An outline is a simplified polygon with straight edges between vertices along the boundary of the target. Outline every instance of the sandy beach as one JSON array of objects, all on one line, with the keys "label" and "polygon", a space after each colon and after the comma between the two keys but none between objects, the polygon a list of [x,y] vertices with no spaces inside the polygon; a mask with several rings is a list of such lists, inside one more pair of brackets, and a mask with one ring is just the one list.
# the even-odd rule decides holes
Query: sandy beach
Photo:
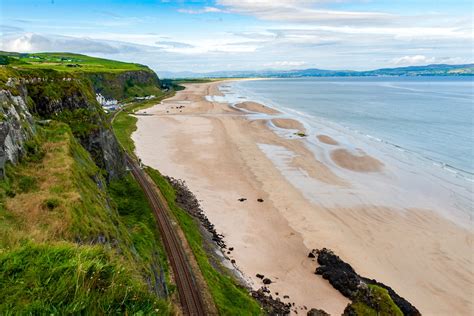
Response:
[{"label": "sandy beach", "polygon": [[[362,152],[356,152],[340,146],[337,140],[325,135],[311,135],[307,136],[329,148],[326,154],[315,155],[307,146],[306,139],[301,137],[287,138],[281,137],[272,125],[278,128],[304,130],[304,126],[297,121],[271,117],[281,113],[255,102],[245,102],[236,107],[206,100],[206,96],[220,94],[217,83],[187,84],[185,90],[147,110],[147,116],[138,116],[137,130],[132,136],[136,146],[136,152],[145,164],[157,169],[164,174],[184,180],[200,201],[209,219],[224,236],[228,246],[235,249],[230,256],[253,288],[258,289],[263,283],[255,275],[259,273],[271,279],[270,290],[284,301],[295,302],[297,309],[321,308],[334,315],[340,315],[349,301],[318,275],[313,274],[318,263],[306,257],[312,248],[330,248],[354,267],[360,275],[375,279],[388,285],[412,303],[425,315],[470,315],[473,311],[472,298],[474,293],[473,248],[473,232],[452,222],[427,207],[397,209],[366,198],[353,197],[344,202],[334,201],[336,192],[345,192],[354,186],[359,176],[365,180],[373,174],[384,178],[385,162]],[[321,195],[311,200],[289,180],[286,173],[298,171],[304,175],[298,180],[321,188]],[[248,111],[268,114],[268,118],[249,119]],[[349,169],[355,175],[346,179],[337,169]],[[283,172],[279,164],[285,165],[287,169]],[[240,203],[239,198],[248,199]]]}]

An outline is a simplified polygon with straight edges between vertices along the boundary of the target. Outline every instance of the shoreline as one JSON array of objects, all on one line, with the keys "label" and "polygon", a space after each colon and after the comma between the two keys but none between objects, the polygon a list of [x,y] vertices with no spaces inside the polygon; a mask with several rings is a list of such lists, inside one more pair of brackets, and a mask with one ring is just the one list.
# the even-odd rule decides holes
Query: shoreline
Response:
[{"label": "shoreline", "polygon": [[[334,190],[344,190],[354,184],[331,170],[324,159],[318,159],[306,147],[303,140],[282,138],[269,127],[268,118],[250,119],[246,114],[226,104],[205,100],[206,95],[222,96],[217,87],[220,83],[186,85],[187,89],[146,111],[150,116],[138,116],[137,130],[133,135],[138,154],[144,162],[170,176],[186,180],[190,188],[202,202],[204,211],[219,232],[224,234],[227,244],[235,249],[232,254],[236,264],[256,289],[262,281],[254,276],[259,272],[276,281],[268,286],[272,292],[290,296],[290,300],[301,306],[321,308],[333,314],[341,313],[348,301],[323,280],[313,274],[315,268],[305,259],[310,249],[326,247],[332,249],[353,265],[360,273],[390,285],[401,295],[405,297],[424,313],[455,311],[461,313],[473,308],[458,287],[472,289],[472,276],[464,264],[473,260],[464,254],[472,248],[472,232],[464,230],[428,210],[408,209],[403,212],[376,204],[354,204],[328,207],[308,200],[302,192],[289,181],[268,154],[272,154],[284,162],[291,161],[286,171],[303,170],[312,184],[329,188],[322,191],[324,198],[330,200]],[[451,270],[457,271],[455,281],[440,273]],[[401,258],[402,254],[413,256],[416,265]],[[420,268],[419,262],[433,265],[429,271]],[[438,283],[444,284],[446,289],[435,289]],[[413,237],[420,241],[420,245],[412,244]],[[428,304],[437,296],[436,304]],[[239,198],[248,199],[240,203]]]}]

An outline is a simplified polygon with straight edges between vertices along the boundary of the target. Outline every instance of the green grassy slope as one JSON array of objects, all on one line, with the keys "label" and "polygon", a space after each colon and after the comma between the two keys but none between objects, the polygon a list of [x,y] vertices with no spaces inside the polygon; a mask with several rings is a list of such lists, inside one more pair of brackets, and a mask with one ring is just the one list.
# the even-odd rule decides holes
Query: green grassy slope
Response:
[{"label": "green grassy slope", "polygon": [[6,52],[0,52],[0,64],[5,64],[20,69],[49,69],[64,72],[110,72],[114,73],[126,71],[136,71],[138,70],[151,71],[148,67],[139,64],[122,62],[107,59],[97,58],[79,54],[67,53],[26,53],[22,54]]},{"label": "green grassy slope", "polygon": [[[90,82],[94,88],[95,92],[103,94],[106,98],[112,98],[121,100],[141,96],[161,94],[159,79],[153,71],[146,66],[134,63],[129,63],[69,53],[39,53],[23,54],[7,52],[0,52],[0,64],[2,68],[7,67],[15,71],[23,77],[38,77],[42,78],[52,76],[63,78],[68,78],[81,79]],[[3,76],[0,69],[0,80]]]},{"label": "green grassy slope", "polygon": [[[170,314],[172,310],[169,301],[157,298],[162,285],[156,274],[161,266],[165,275],[167,268],[159,238],[150,225],[151,211],[143,202],[144,197],[137,184],[127,177],[110,185],[109,195],[105,189],[106,183],[90,156],[74,138],[69,127],[62,123],[52,122],[47,126],[39,129],[36,139],[31,141],[27,155],[18,166],[8,166],[7,178],[0,182],[0,314],[69,313],[101,314],[120,313],[147,313]],[[125,199],[121,196],[127,191]]]}]

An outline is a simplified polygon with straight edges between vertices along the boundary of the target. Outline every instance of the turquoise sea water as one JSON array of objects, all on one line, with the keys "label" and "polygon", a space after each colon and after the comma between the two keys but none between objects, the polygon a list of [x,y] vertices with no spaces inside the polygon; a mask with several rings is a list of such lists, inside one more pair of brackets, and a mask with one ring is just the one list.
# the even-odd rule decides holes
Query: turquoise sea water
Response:
[{"label": "turquoise sea water", "polygon": [[471,180],[474,176],[474,78],[419,77],[413,78],[391,77],[375,78],[317,78],[244,81],[235,83],[231,86],[235,92],[291,112],[303,115],[307,119],[324,120],[338,124],[352,131],[379,141],[400,150],[405,150],[448,171],[455,172]]}]

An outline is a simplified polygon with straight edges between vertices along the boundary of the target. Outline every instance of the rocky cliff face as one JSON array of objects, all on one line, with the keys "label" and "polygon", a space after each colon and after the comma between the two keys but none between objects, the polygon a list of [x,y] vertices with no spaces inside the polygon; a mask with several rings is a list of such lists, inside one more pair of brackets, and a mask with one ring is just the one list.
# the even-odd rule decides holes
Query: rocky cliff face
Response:
[{"label": "rocky cliff face", "polygon": [[156,94],[160,92],[159,85],[160,87],[160,82],[156,74],[151,71],[140,70],[138,71],[127,71],[116,74],[112,73],[91,73],[87,74],[87,78],[91,81],[95,91],[103,95],[105,98],[122,100],[130,97],[134,97],[146,95]]},{"label": "rocky cliff face", "polygon": [[95,100],[95,92],[89,80],[67,77],[63,77],[58,73],[49,73],[43,77],[33,77],[25,75],[20,78],[10,78],[0,93],[0,97],[2,121],[0,125],[0,168],[3,173],[6,161],[16,163],[24,151],[24,142],[34,134],[35,123],[33,117],[44,120],[53,119],[64,122],[70,125],[74,135],[91,154],[96,164],[106,172],[109,179],[116,178],[125,171],[125,163],[122,151],[111,129],[104,113]]},{"label": "rocky cliff face", "polygon": [[24,143],[34,134],[34,120],[27,107],[24,96],[19,95],[15,97],[9,90],[0,90],[0,114],[1,118],[0,125],[0,177],[4,176],[5,163],[8,161],[15,163],[18,161],[24,151]]}]

